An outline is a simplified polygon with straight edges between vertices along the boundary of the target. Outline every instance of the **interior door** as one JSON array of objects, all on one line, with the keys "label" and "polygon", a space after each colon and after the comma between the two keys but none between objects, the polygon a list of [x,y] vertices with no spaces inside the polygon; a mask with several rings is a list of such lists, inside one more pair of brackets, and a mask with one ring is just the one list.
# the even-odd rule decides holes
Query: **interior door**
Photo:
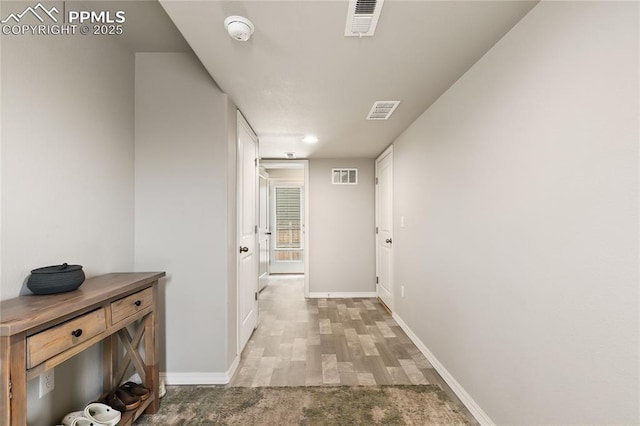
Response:
[{"label": "interior door", "polygon": [[257,249],[257,151],[257,138],[242,115],[238,111],[238,158],[237,162],[238,174],[238,248],[239,252],[238,261],[238,284],[239,350],[243,349],[257,325],[258,319],[258,308],[257,304],[259,255]]},{"label": "interior door", "polygon": [[376,292],[379,299],[386,305],[389,310],[393,310],[393,257],[392,253],[393,243],[393,223],[392,210],[393,188],[393,151],[391,146],[376,161],[376,258],[377,279]]},{"label": "interior door", "polygon": [[259,221],[258,226],[259,254],[259,286],[261,291],[266,286],[270,272],[269,268],[270,258],[270,237],[271,233],[269,230],[270,223],[269,222],[269,175],[266,170],[260,168],[259,175]]},{"label": "interior door", "polygon": [[274,274],[282,273],[295,274],[303,274],[305,257],[304,248],[304,185],[299,183],[280,182],[276,181],[271,183],[271,201],[272,205],[271,214],[271,227],[272,231],[271,248],[271,261],[270,272]]}]

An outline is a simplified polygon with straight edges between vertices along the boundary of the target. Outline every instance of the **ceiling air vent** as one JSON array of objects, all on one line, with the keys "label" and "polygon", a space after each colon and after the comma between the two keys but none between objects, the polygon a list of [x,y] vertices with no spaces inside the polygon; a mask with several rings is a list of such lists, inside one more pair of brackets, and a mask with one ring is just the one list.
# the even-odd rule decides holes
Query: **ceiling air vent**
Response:
[{"label": "ceiling air vent", "polygon": [[376,28],[384,0],[350,0],[345,32],[345,36],[373,36]]},{"label": "ceiling air vent", "polygon": [[372,108],[367,116],[367,120],[387,120],[398,106],[401,101],[376,101]]}]

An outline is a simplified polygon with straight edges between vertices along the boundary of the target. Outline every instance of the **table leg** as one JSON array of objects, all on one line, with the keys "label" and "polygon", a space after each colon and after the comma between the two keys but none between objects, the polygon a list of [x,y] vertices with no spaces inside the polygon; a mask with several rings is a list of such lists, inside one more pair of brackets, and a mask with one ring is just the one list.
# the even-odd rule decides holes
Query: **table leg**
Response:
[{"label": "table leg", "polygon": [[11,393],[10,384],[10,359],[11,361],[10,351],[11,347],[10,342],[10,337],[0,337],[0,424],[9,425],[11,417],[11,405],[10,397]]},{"label": "table leg", "polygon": [[1,355],[0,368],[0,407],[2,424],[17,426],[22,426],[26,424],[26,404],[27,400],[26,389],[26,338],[25,333],[21,333],[8,337],[4,337],[0,338],[0,353]]},{"label": "table leg", "polygon": [[116,335],[114,334],[104,339],[102,343],[103,345],[103,393],[107,393],[113,390],[119,384],[114,382],[116,378],[114,377],[117,366],[117,360],[118,354],[117,352],[118,344]]},{"label": "table leg", "polygon": [[158,285],[153,285],[153,303],[154,309],[150,314],[145,317],[143,325],[145,329],[144,336],[145,363],[146,379],[145,386],[152,391],[154,397],[153,401],[145,411],[146,414],[153,414],[157,412],[159,408],[159,377],[158,352],[158,314],[157,310],[158,292]]}]

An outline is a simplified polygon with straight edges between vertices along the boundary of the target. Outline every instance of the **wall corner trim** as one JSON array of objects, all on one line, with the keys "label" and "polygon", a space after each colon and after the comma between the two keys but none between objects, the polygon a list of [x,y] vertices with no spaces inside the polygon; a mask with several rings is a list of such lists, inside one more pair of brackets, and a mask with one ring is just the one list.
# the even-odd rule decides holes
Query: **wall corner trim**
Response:
[{"label": "wall corner trim", "polygon": [[373,298],[377,297],[376,292],[309,292],[308,298],[312,299],[323,298]]},{"label": "wall corner trim", "polygon": [[180,373],[164,372],[160,372],[160,381],[165,383],[167,385],[215,385],[228,384],[238,368],[240,357],[236,356],[227,372],[178,372]]},{"label": "wall corner trim", "polygon": [[450,387],[479,423],[484,426],[495,426],[495,424],[476,402],[439,361],[435,356],[400,317],[394,311],[393,318],[403,330],[411,340],[418,348]]}]

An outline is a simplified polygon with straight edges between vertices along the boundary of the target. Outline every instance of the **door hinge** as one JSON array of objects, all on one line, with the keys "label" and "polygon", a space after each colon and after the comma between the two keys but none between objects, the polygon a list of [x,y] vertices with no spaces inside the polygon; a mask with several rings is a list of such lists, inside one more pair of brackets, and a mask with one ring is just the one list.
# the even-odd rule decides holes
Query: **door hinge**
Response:
[{"label": "door hinge", "polygon": [[379,282],[379,278],[380,277],[376,276],[376,284],[380,283]]},{"label": "door hinge", "polygon": [[375,184],[378,184],[379,181],[377,176],[375,179]]},{"label": "door hinge", "polygon": [[257,302],[258,298],[258,292],[255,292],[255,299]]},{"label": "door hinge", "polygon": [[377,226],[375,229],[375,233],[378,234],[379,233],[379,229]]},{"label": "door hinge", "polygon": [[9,399],[12,399],[13,395],[12,397],[12,382],[13,381],[9,380],[8,389],[8,395]]},{"label": "door hinge", "polygon": [[254,160],[254,164],[257,168],[258,164],[258,160],[256,157]]},{"label": "door hinge", "polygon": [[255,225],[254,227],[254,231],[257,235],[258,231],[258,225]]}]

